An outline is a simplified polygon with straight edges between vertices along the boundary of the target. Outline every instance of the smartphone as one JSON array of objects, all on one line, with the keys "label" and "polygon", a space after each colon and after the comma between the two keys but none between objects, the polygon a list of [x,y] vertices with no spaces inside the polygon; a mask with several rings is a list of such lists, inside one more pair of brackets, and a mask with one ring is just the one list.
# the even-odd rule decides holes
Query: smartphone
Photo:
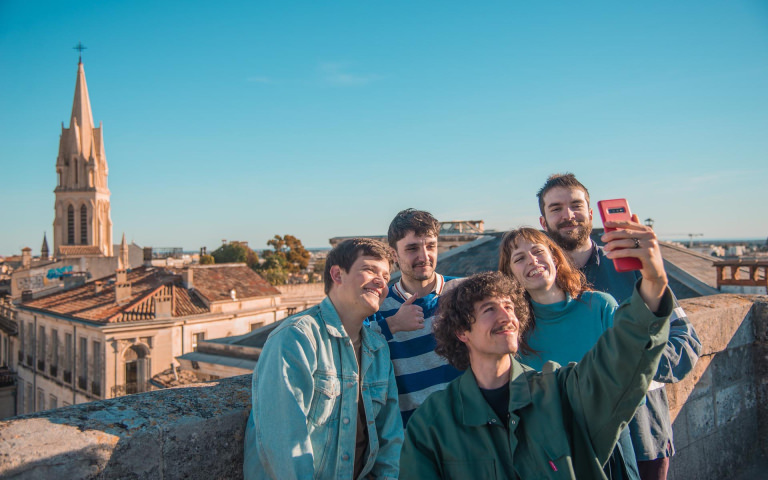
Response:
[{"label": "smartphone", "polygon": [[[605,221],[631,221],[631,213],[626,199],[615,199],[598,201],[597,204],[605,232],[616,230],[615,228],[605,228]],[[640,260],[636,258],[617,258],[613,260],[616,272],[625,272],[639,270],[643,267]]]}]

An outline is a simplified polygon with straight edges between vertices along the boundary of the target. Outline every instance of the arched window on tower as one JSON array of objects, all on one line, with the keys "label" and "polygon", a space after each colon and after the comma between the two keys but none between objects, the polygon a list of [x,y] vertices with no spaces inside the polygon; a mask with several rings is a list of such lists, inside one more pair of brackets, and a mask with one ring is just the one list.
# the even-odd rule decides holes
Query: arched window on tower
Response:
[{"label": "arched window on tower", "polygon": [[75,245],[75,216],[74,207],[71,205],[69,205],[67,211],[67,245]]},{"label": "arched window on tower", "polygon": [[80,211],[80,243],[84,245],[88,244],[88,213],[86,205],[82,205]]}]

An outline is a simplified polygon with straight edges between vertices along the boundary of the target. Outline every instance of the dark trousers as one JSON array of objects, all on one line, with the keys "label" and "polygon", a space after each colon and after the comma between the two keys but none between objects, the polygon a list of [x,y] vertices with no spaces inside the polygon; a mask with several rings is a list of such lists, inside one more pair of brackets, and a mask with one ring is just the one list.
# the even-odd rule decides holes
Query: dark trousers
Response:
[{"label": "dark trousers", "polygon": [[655,460],[647,461],[638,461],[637,464],[641,480],[666,480],[669,466],[669,457],[663,457]]}]

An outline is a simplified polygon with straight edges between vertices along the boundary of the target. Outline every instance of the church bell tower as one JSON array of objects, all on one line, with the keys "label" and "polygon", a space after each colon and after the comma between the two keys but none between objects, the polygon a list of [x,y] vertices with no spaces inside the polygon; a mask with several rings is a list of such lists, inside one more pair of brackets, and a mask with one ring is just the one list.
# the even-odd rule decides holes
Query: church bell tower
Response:
[{"label": "church bell tower", "polygon": [[53,243],[53,254],[58,257],[75,256],[113,256],[112,225],[110,210],[110,192],[107,185],[108,170],[103,141],[102,124],[95,128],[90,104],[83,63],[79,60],[74,98],[69,128],[65,128],[63,122],[58,156],[56,164],[57,184],[55,191],[55,211]]}]

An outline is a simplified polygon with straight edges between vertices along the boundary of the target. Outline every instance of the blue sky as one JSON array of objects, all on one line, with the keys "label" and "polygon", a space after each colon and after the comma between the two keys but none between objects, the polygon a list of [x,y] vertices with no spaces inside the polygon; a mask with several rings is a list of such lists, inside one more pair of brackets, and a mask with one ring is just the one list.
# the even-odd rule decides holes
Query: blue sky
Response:
[{"label": "blue sky", "polygon": [[87,45],[83,58],[95,122],[103,122],[115,239],[123,235],[143,246],[216,249],[222,239],[247,241],[257,249],[275,234],[294,234],[310,246],[327,246],[328,237],[384,233],[395,212],[408,207],[427,209],[441,220],[485,220],[487,228],[500,230],[537,223],[536,192],[551,172],[573,171],[590,190],[593,200],[626,197],[640,218],[653,217],[661,238],[685,238],[689,232],[717,238],[768,237],[765,188],[768,183],[768,3],[763,1],[593,2],[314,1],[186,2],[79,2],[0,0],[0,254],[14,254],[27,245],[37,254],[44,231],[52,241],[55,168],[61,122],[69,123],[77,66],[76,42]]}]

